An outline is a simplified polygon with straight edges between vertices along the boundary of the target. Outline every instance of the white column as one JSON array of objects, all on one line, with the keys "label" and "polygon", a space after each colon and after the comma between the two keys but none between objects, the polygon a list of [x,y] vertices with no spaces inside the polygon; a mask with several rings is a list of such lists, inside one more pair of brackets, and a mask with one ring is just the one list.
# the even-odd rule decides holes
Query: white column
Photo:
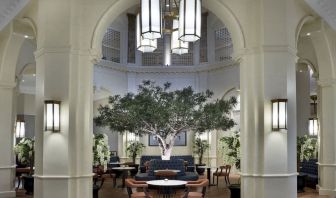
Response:
[{"label": "white column", "polygon": [[[242,163],[241,167],[242,185],[242,197],[256,198],[265,197],[279,198],[284,197],[292,198],[296,197],[296,96],[296,79],[295,64],[296,58],[291,49],[278,45],[280,46],[264,47],[248,50],[243,59],[240,66],[241,74],[241,127]],[[271,100],[277,98],[288,98],[288,130],[277,132],[272,131],[271,126]]]},{"label": "white column", "polygon": [[14,159],[13,142],[14,144],[14,124],[15,116],[13,112],[13,104],[16,99],[15,96],[15,84],[9,84],[4,82],[0,82],[0,110],[1,108],[0,115],[0,124],[1,128],[0,133],[0,178],[0,197],[6,198],[11,197],[16,197],[14,182],[15,178],[15,169],[16,167]]},{"label": "white column", "polygon": [[[34,198],[88,198],[92,197],[92,141],[93,133],[92,129],[93,87],[93,65],[90,55],[90,47],[83,42],[85,33],[83,32],[89,31],[79,21],[79,9],[73,1],[63,0],[56,1],[38,1],[38,24],[37,51],[35,52],[36,64],[36,130],[35,175]],[[60,132],[52,132],[44,130],[44,101],[49,99],[61,101],[61,128]]]},{"label": "white column", "polygon": [[319,191],[320,195],[329,195],[335,198],[336,194],[336,180],[335,176],[336,170],[336,147],[335,143],[336,137],[336,103],[335,105],[336,97],[336,79],[330,79],[326,80],[319,80],[319,103],[318,103],[320,127],[320,138],[319,163]]}]

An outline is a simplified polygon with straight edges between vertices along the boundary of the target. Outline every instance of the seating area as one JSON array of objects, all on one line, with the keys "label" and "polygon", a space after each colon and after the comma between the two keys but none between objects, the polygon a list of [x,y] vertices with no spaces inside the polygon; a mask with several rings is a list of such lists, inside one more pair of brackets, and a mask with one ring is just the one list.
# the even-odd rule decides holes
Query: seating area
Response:
[{"label": "seating area", "polygon": [[305,180],[306,187],[307,186],[312,188],[316,188],[316,186],[318,183],[318,168],[317,159],[312,159],[308,160],[304,160],[300,165],[300,169],[299,173],[302,174],[306,175]]}]

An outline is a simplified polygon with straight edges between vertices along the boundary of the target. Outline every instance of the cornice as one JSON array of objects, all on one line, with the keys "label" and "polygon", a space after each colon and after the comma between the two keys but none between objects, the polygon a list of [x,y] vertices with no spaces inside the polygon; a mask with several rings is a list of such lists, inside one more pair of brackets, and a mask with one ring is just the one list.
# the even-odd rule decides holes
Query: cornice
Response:
[{"label": "cornice", "polygon": [[169,73],[190,73],[209,72],[219,70],[225,68],[230,68],[238,66],[240,64],[236,61],[232,61],[224,63],[220,63],[209,65],[186,66],[171,66],[167,67],[163,66],[130,66],[124,65],[102,60],[94,66],[108,68],[116,71],[132,73]]}]

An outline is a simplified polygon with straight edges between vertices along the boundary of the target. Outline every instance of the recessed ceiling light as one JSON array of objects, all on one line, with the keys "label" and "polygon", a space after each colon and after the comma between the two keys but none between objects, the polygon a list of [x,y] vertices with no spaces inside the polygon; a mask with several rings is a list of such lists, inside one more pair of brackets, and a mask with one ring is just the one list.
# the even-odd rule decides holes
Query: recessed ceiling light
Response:
[{"label": "recessed ceiling light", "polygon": [[166,7],[169,7],[171,5],[167,4],[166,3]]},{"label": "recessed ceiling light", "polygon": [[306,35],[309,36],[312,34],[308,32]]},{"label": "recessed ceiling light", "polygon": [[29,36],[28,35],[24,35],[24,38],[28,38]]},{"label": "recessed ceiling light", "polygon": [[33,74],[34,78],[36,75],[37,74]]},{"label": "recessed ceiling light", "polygon": [[24,79],[20,80],[23,82],[24,82]]}]

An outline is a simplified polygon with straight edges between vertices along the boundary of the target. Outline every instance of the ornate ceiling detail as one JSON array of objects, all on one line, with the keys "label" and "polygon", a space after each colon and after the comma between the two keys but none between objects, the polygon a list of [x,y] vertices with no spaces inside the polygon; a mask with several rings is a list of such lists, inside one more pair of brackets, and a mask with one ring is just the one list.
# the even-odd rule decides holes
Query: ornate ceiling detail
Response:
[{"label": "ornate ceiling detail", "polygon": [[30,0],[1,0],[0,3],[0,31],[19,13],[29,1]]},{"label": "ornate ceiling detail", "polygon": [[336,29],[336,1],[334,0],[305,0],[308,5],[325,20],[335,31]]}]

